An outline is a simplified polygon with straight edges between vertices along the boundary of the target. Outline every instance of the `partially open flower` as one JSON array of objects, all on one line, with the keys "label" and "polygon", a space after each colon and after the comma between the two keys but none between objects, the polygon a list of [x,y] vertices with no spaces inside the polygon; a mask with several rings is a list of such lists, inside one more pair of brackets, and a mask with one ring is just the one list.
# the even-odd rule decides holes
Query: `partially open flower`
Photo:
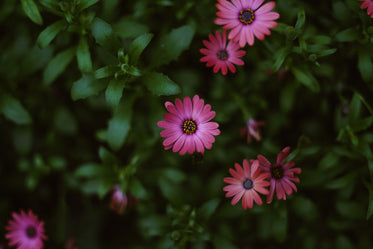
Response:
[{"label": "partially open flower", "polygon": [[128,200],[127,195],[120,190],[118,185],[116,185],[112,188],[111,193],[110,208],[117,213],[121,215],[122,214],[123,214],[127,206],[128,202]]},{"label": "partially open flower", "polygon": [[247,123],[246,127],[243,128],[242,127],[240,132],[241,136],[245,136],[247,140],[248,144],[249,143],[253,140],[251,139],[254,138],[258,141],[262,140],[261,139],[260,132],[260,127],[264,126],[266,124],[262,121],[257,121],[251,118],[247,121]]}]

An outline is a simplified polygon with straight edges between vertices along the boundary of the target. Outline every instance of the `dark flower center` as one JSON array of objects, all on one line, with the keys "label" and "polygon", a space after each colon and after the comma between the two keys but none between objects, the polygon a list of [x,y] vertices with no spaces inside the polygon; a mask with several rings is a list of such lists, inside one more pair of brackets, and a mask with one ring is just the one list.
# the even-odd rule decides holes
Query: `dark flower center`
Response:
[{"label": "dark flower center", "polygon": [[193,134],[196,132],[197,126],[196,122],[192,120],[185,120],[183,123],[182,128],[184,133],[188,135]]},{"label": "dark flower center", "polygon": [[35,227],[31,225],[29,225],[26,229],[26,234],[28,238],[35,238],[37,234],[37,231]]},{"label": "dark flower center", "polygon": [[271,172],[272,178],[278,179],[282,179],[283,177],[284,169],[283,171],[282,165],[276,165],[271,167]]},{"label": "dark flower center", "polygon": [[223,50],[219,50],[217,53],[218,58],[221,60],[227,60],[228,58],[228,54],[226,50],[224,48]]},{"label": "dark flower center", "polygon": [[254,20],[255,18],[254,11],[250,9],[244,9],[246,10],[241,10],[239,16],[239,18],[240,22],[246,25],[251,24]]},{"label": "dark flower center", "polygon": [[253,183],[252,180],[248,179],[246,179],[243,183],[244,188],[248,190],[252,188],[253,187]]}]

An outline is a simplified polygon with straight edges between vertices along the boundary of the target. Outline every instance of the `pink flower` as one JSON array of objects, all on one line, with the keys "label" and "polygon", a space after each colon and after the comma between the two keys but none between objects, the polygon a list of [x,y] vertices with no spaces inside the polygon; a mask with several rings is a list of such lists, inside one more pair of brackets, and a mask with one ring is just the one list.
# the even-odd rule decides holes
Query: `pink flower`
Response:
[{"label": "pink flower", "polygon": [[30,209],[26,214],[22,209],[19,214],[13,212],[12,214],[13,220],[9,220],[8,224],[5,229],[9,232],[5,236],[9,241],[8,246],[15,246],[19,249],[39,249],[43,248],[43,241],[41,240],[45,240],[48,238],[44,234],[44,221],[39,221],[37,216],[33,214]]},{"label": "pink flower", "polygon": [[234,177],[228,177],[224,178],[224,182],[229,184],[222,189],[227,192],[225,196],[230,197],[234,196],[231,202],[232,205],[234,205],[242,198],[242,205],[244,209],[251,208],[253,207],[253,201],[255,201],[258,205],[262,205],[262,201],[258,193],[258,192],[265,195],[269,195],[269,191],[264,187],[269,186],[270,182],[263,180],[269,177],[269,173],[261,173],[261,169],[259,166],[259,160],[253,160],[251,166],[245,158],[243,161],[243,168],[237,163],[235,163],[235,169],[229,169],[230,174]]},{"label": "pink flower", "polygon": [[114,211],[121,215],[123,214],[127,206],[128,200],[127,195],[120,190],[118,185],[116,185],[112,188],[111,192],[110,209]]},{"label": "pink flower", "polygon": [[250,118],[247,123],[246,127],[242,128],[241,129],[241,136],[245,136],[247,137],[247,141],[249,144],[252,140],[252,138],[254,138],[258,141],[262,140],[261,139],[260,134],[260,127],[264,126],[265,123],[262,121],[255,121],[254,119]]},{"label": "pink flower", "polygon": [[299,183],[299,178],[294,175],[297,174],[301,174],[301,168],[291,168],[296,164],[292,161],[285,164],[283,163],[289,154],[290,150],[290,147],[286,147],[278,154],[276,163],[272,164],[264,157],[260,155],[257,156],[258,161],[259,160],[261,168],[266,172],[270,173],[270,193],[267,197],[267,204],[272,202],[275,190],[277,194],[277,198],[280,199],[286,200],[286,195],[291,195],[293,192],[298,190],[293,182]]},{"label": "pink flower", "polygon": [[204,149],[211,149],[215,140],[214,136],[220,135],[219,125],[215,122],[207,122],[216,116],[215,111],[211,111],[211,105],[208,104],[204,105],[204,100],[200,99],[198,95],[195,95],[192,100],[187,95],[184,99],[183,103],[178,97],[175,101],[175,105],[168,101],[164,104],[169,113],[165,113],[163,116],[165,120],[160,121],[156,124],[160,127],[165,129],[160,132],[160,136],[166,138],[163,142],[164,147],[167,150],[172,148],[173,152],[179,152],[180,155],[184,155],[187,151],[190,154],[196,152],[204,153]]},{"label": "pink flower", "polygon": [[363,1],[363,2],[360,7],[362,9],[368,8],[367,9],[367,13],[372,19],[373,17],[373,1],[371,0],[357,0],[359,1]]},{"label": "pink flower", "polygon": [[226,46],[226,32],[224,29],[222,37],[219,31],[216,31],[215,36],[209,34],[209,41],[203,39],[203,44],[207,47],[200,49],[200,52],[205,55],[205,56],[200,59],[201,62],[207,62],[206,66],[210,67],[214,66],[213,71],[215,74],[221,69],[223,75],[226,75],[228,71],[227,66],[231,72],[235,74],[236,70],[233,64],[240,65],[240,66],[245,64],[239,57],[245,56],[246,52],[238,49],[240,48],[238,44],[230,40]]},{"label": "pink flower", "polygon": [[263,5],[264,0],[233,0],[229,2],[225,0],[218,0],[216,7],[220,10],[216,13],[218,17],[215,20],[215,24],[224,25],[222,29],[230,30],[228,38],[235,42],[239,41],[239,45],[243,48],[247,42],[251,47],[254,43],[254,36],[263,41],[265,35],[271,35],[269,28],[277,28],[277,24],[274,20],[278,19],[280,15],[278,13],[270,11],[275,7],[275,2],[271,1]]}]

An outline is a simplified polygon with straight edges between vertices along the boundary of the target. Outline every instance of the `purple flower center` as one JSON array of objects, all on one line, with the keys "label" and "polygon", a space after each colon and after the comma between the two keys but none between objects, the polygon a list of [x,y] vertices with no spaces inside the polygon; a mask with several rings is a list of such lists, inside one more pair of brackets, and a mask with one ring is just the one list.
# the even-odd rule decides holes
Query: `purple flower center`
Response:
[{"label": "purple flower center", "polygon": [[248,190],[252,188],[253,188],[253,184],[252,180],[248,179],[246,179],[243,183],[243,187]]},{"label": "purple flower center", "polygon": [[219,58],[221,60],[227,60],[228,58],[228,54],[226,50],[224,49],[220,50],[217,52],[218,59]]},{"label": "purple flower center", "polygon": [[271,172],[272,178],[278,179],[282,179],[283,177],[284,169],[283,171],[282,165],[277,164],[273,166],[271,166]]},{"label": "purple flower center", "polygon": [[29,225],[26,229],[26,234],[28,238],[35,238],[37,234],[37,231],[35,227],[31,225]]},{"label": "purple flower center", "polygon": [[183,132],[188,135],[194,134],[196,132],[197,126],[196,122],[192,120],[185,120],[183,123],[182,128]]},{"label": "purple flower center", "polygon": [[246,25],[251,24],[254,20],[255,18],[254,11],[248,8],[248,9],[241,10],[239,16],[239,18],[240,22]]}]

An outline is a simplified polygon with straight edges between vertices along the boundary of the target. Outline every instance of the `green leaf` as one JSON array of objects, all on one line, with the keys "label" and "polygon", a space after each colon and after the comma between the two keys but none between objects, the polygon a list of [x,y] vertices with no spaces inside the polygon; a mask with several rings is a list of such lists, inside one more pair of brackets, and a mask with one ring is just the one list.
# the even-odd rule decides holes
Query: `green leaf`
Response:
[{"label": "green leaf", "polygon": [[99,156],[102,162],[103,162],[107,165],[112,165],[118,162],[117,161],[117,160],[113,153],[112,153],[104,147],[102,146],[100,146],[99,151]]},{"label": "green leaf", "polygon": [[289,52],[288,49],[284,48],[282,48],[276,52],[274,56],[275,60],[274,65],[273,63],[272,69],[275,73],[276,72],[280,69],[286,58]]},{"label": "green leaf", "polygon": [[328,56],[329,55],[334,54],[337,50],[336,48],[332,48],[330,49],[326,49],[321,51],[317,53],[318,57]]},{"label": "green leaf", "polygon": [[82,73],[87,73],[92,71],[92,64],[91,57],[87,41],[85,37],[81,37],[81,38],[78,45],[76,53],[78,65],[79,68]]},{"label": "green leaf", "polygon": [[77,11],[79,12],[85,9],[86,9],[91,6],[97,3],[100,0],[80,0],[78,5],[77,7]]},{"label": "green leaf", "polygon": [[75,170],[74,175],[78,177],[94,178],[99,177],[100,177],[107,172],[106,168],[96,163],[87,163],[80,166]]},{"label": "green leaf", "polygon": [[32,123],[32,121],[31,117],[27,111],[22,105],[20,101],[9,95],[2,95],[0,99],[0,110],[6,118],[20,125],[27,125]]},{"label": "green leaf", "polygon": [[168,34],[162,37],[160,40],[157,48],[155,48],[151,61],[151,66],[156,67],[170,62],[177,59],[182,52],[188,48],[191,42],[194,35],[194,31],[191,27],[186,25],[173,30]]},{"label": "green leaf", "polygon": [[23,9],[28,17],[35,23],[41,25],[43,24],[43,21],[39,11],[36,4],[35,4],[33,0],[21,0],[22,5]]},{"label": "green leaf", "polygon": [[134,21],[128,20],[125,18],[126,19],[122,19],[117,23],[113,26],[113,28],[116,34],[120,37],[124,39],[129,38],[135,38],[149,31],[149,28],[146,26],[141,24]]},{"label": "green leaf", "polygon": [[125,86],[125,79],[121,78],[123,79],[115,79],[111,80],[106,90],[105,95],[107,103],[112,107],[116,107],[118,105],[123,94],[123,90]]},{"label": "green leaf", "polygon": [[320,90],[319,85],[317,81],[312,74],[308,71],[301,70],[297,68],[294,67],[291,69],[293,73],[297,80],[306,86],[310,89],[315,92],[317,92]]},{"label": "green leaf", "polygon": [[141,199],[142,199],[146,198],[147,194],[146,190],[141,183],[137,178],[131,178],[129,186],[129,190],[132,195],[137,197]]},{"label": "green leaf", "polygon": [[297,20],[295,25],[295,29],[296,31],[300,30],[304,27],[305,21],[305,12],[303,8],[300,8],[298,11],[297,16]]},{"label": "green leaf", "polygon": [[52,24],[42,31],[39,35],[37,39],[37,43],[40,48],[44,48],[49,45],[51,41],[55,38],[58,33],[64,28],[66,24],[65,20],[61,20]]},{"label": "green leaf", "polygon": [[147,74],[142,78],[142,79],[147,88],[154,94],[157,95],[174,95],[179,93],[180,91],[180,87],[165,75],[161,73],[152,72]]},{"label": "green leaf", "polygon": [[371,116],[369,117],[355,121],[356,122],[351,123],[351,129],[353,132],[357,132],[365,130],[372,126],[373,122],[373,117]]},{"label": "green leaf", "polygon": [[355,28],[350,28],[345,30],[344,30],[336,34],[336,39],[340,42],[349,42],[357,40],[359,36]]},{"label": "green leaf", "polygon": [[[366,217],[367,221],[373,214],[373,189],[372,176],[371,177],[371,184],[369,184],[365,181],[364,180],[364,184],[367,188],[369,192],[368,203],[368,207]],[[371,171],[371,176],[372,174],[373,176],[373,162],[369,161],[368,163],[370,171]]]},{"label": "green leaf", "polygon": [[358,67],[362,77],[365,82],[369,82],[373,80],[373,64],[370,55],[364,51],[360,51],[358,55]]},{"label": "green leaf", "polygon": [[354,94],[350,103],[350,108],[349,117],[350,123],[356,120],[357,120],[360,115],[362,105],[361,100],[361,99],[360,95],[356,92],[354,92]]},{"label": "green leaf", "polygon": [[203,219],[208,220],[216,210],[220,202],[220,200],[216,198],[211,200],[210,200],[204,203],[198,211],[198,213],[201,217]]},{"label": "green leaf", "polygon": [[128,54],[129,56],[130,64],[133,65],[137,64],[137,62],[140,56],[143,51],[147,46],[151,40],[153,36],[153,34],[147,34],[149,33],[145,34],[144,34],[136,38],[130,45]]},{"label": "green leaf", "polygon": [[97,79],[108,78],[106,77],[114,76],[114,74],[121,69],[117,66],[113,66],[109,65],[111,66],[107,66],[97,69],[94,73],[94,77]]},{"label": "green leaf", "polygon": [[68,65],[72,60],[75,54],[75,48],[71,48],[69,49],[59,53],[53,58],[50,61],[46,67],[43,73],[43,82],[46,86],[47,85],[51,84],[60,74],[62,74]]},{"label": "green leaf", "polygon": [[38,0],[40,4],[47,8],[48,9],[52,11],[52,10],[57,11],[61,10],[60,9],[59,4],[60,3],[54,0]]},{"label": "green leaf", "polygon": [[105,86],[105,84],[101,82],[97,81],[96,81],[94,77],[90,75],[83,75],[82,78],[75,82],[73,84],[71,91],[71,95],[73,100],[84,99],[93,95],[95,95],[99,93]]},{"label": "green leaf", "polygon": [[107,140],[111,148],[116,151],[120,149],[124,143],[129,131],[131,127],[132,111],[133,110],[132,105],[132,99],[127,99],[124,103],[118,106],[112,118],[109,122],[107,132]]},{"label": "green leaf", "polygon": [[338,165],[339,156],[332,152],[329,152],[321,159],[318,166],[320,170],[325,171],[330,169],[334,167],[337,167]]},{"label": "green leaf", "polygon": [[107,23],[101,19],[96,17],[92,23],[92,34],[98,44],[99,44],[105,48],[112,51],[117,51],[121,46],[118,39],[117,38],[114,34],[111,25]]}]

